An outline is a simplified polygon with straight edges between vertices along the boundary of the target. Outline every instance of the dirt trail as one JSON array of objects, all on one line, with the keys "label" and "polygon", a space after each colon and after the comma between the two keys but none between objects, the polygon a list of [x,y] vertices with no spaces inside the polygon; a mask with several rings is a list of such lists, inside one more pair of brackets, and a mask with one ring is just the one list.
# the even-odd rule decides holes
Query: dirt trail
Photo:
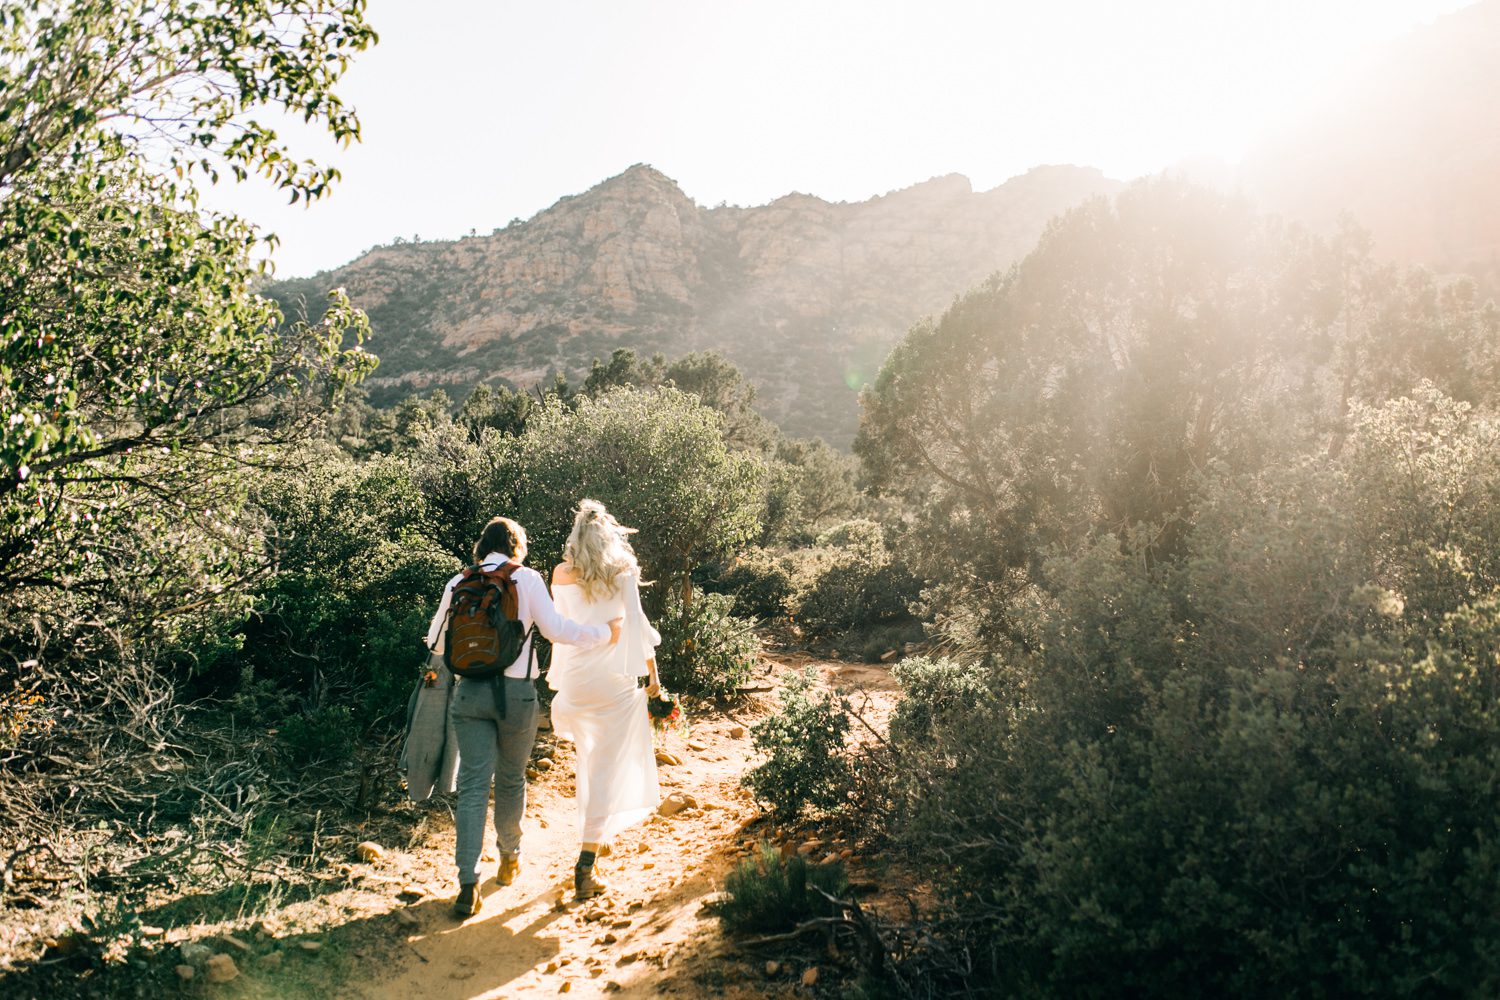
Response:
[{"label": "dirt trail", "polygon": [[749,746],[747,712],[739,721],[732,716],[698,720],[687,737],[668,735],[662,747],[683,761],[659,768],[664,793],[686,791],[701,805],[667,817],[658,816],[622,834],[598,869],[609,880],[610,892],[596,903],[572,903],[571,877],[578,846],[571,746],[557,743],[554,766],[533,784],[524,838],[522,872],[511,887],[487,883],[482,913],[460,924],[447,912],[451,887],[451,832],[443,833],[415,857],[436,897],[409,909],[418,919],[406,934],[405,949],[392,949],[371,981],[354,984],[339,994],[382,1000],[454,1000],[558,993],[566,985],[572,995],[655,996],[662,971],[670,969],[684,948],[695,949],[714,928],[700,912],[702,899],[717,889],[737,853],[742,825],[757,813],[739,785]]},{"label": "dirt trail", "polygon": [[[223,985],[184,984],[184,994],[253,1000],[315,996],[325,1000],[468,1000],[565,994],[582,997],[702,996],[710,983],[715,996],[750,997],[807,992],[796,986],[802,970],[789,967],[773,978],[729,949],[702,904],[722,887],[725,874],[762,838],[774,833],[739,782],[753,758],[749,726],[776,706],[773,687],[782,671],[814,664],[827,683],[888,691],[892,683],[884,668],[782,657],[762,686],[726,712],[697,714],[685,734],[669,733],[657,744],[682,762],[659,767],[663,795],[684,792],[699,803],[671,816],[656,816],[621,835],[598,867],[611,887],[605,898],[584,905],[572,901],[571,881],[578,845],[573,748],[542,731],[537,753],[551,758],[530,784],[520,876],[509,888],[493,883],[494,858],[482,864],[484,906],[477,916],[459,923],[448,910],[454,893],[451,822],[444,813],[405,850],[394,844],[378,862],[350,864],[347,887],[317,899],[288,905],[250,931],[235,931],[251,945],[238,959],[243,975]],[[332,848],[353,853],[352,841]]]},{"label": "dirt trail", "polygon": [[[780,830],[763,817],[739,782],[754,758],[749,728],[778,705],[774,689],[783,674],[813,664],[826,684],[874,692],[871,717],[881,718],[895,698],[886,668],[781,656],[758,687],[726,711],[694,713],[688,732],[666,734],[658,746],[681,760],[658,768],[664,796],[681,792],[697,803],[669,816],[658,815],[622,834],[598,869],[611,886],[604,898],[584,904],[573,902],[571,885],[578,844],[573,748],[544,729],[540,736],[523,835],[523,866],[513,886],[495,885],[496,860],[485,857],[482,912],[464,922],[453,917],[453,832],[450,814],[439,803],[426,810],[414,833],[406,820],[373,817],[369,827],[314,839],[316,855],[337,860],[343,874],[308,887],[287,887],[279,903],[274,885],[254,903],[246,893],[236,915],[233,888],[204,894],[167,892],[137,912],[143,943],[131,962],[141,973],[134,995],[246,1000],[469,1000],[566,994],[581,997],[713,996],[739,998],[812,995],[800,982],[805,969],[787,961],[768,974],[764,956],[743,955],[723,937],[704,904],[721,889],[728,871],[764,837],[786,845],[805,830]],[[0,996],[59,996],[44,962],[23,977],[0,977]],[[214,983],[204,957],[215,952],[233,960],[234,979]],[[84,971],[75,993],[123,995]],[[380,857],[359,861],[355,845],[368,838],[381,844]],[[182,960],[197,962],[197,975],[182,981],[171,969]],[[827,980],[816,989],[830,996]]]}]

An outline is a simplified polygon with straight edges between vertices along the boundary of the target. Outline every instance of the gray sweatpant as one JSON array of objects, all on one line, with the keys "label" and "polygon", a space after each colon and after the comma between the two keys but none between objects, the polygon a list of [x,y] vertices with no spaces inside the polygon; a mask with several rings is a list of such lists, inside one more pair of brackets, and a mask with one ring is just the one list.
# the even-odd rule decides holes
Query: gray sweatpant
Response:
[{"label": "gray sweatpant", "polygon": [[[478,866],[484,834],[486,806],[492,779],[494,786],[494,822],[497,846],[502,855],[519,853],[522,823],[526,801],[525,771],[535,740],[538,724],[537,696],[534,681],[506,677],[496,682],[459,679],[449,707],[459,747],[459,766],[457,778],[456,839],[455,857],[460,884],[478,882]],[[504,684],[507,706],[506,717],[502,719],[495,703],[494,683]]]}]

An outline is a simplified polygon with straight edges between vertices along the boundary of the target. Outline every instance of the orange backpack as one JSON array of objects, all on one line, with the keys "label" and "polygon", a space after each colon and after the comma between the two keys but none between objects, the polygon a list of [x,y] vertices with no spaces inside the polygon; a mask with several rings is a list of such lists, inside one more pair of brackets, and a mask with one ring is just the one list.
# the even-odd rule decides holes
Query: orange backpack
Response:
[{"label": "orange backpack", "polygon": [[[518,618],[518,592],[512,576],[519,564],[509,563],[491,571],[478,565],[467,568],[452,590],[445,628],[444,662],[456,676],[468,679],[487,679],[500,676],[521,654],[530,632]],[[526,676],[531,675],[531,661]]]}]

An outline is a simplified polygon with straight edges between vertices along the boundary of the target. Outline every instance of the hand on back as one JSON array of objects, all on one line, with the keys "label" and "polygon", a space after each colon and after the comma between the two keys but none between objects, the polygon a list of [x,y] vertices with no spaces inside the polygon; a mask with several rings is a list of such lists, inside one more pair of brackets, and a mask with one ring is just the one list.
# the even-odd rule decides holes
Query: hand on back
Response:
[{"label": "hand on back", "polygon": [[[576,575],[571,564],[564,562],[556,565],[553,570],[552,581],[554,585],[567,585],[576,583]],[[623,618],[618,617],[607,622],[611,633],[609,645],[617,644],[620,638]]]}]

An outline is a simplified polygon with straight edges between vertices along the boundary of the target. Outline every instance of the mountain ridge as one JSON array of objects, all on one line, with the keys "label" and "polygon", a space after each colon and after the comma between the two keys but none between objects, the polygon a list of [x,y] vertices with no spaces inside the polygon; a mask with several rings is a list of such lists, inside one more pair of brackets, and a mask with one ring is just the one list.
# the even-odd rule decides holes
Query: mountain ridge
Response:
[{"label": "mountain ridge", "polygon": [[293,309],[341,285],[372,320],[372,349],[383,361],[368,385],[376,403],[441,387],[458,396],[482,381],[529,387],[559,371],[576,376],[617,347],[674,355],[716,349],[741,366],[759,390],[762,409],[790,432],[848,444],[857,424],[857,389],[876,372],[887,351],[909,327],[1028,251],[1053,216],[1093,196],[1120,188],[1094,167],[1042,166],[979,193],[962,174],[942,175],[859,202],[833,202],[795,191],[761,206],[700,206],[664,173],[642,162],[487,236],[377,247],[340,268],[273,286],[271,294]]}]

